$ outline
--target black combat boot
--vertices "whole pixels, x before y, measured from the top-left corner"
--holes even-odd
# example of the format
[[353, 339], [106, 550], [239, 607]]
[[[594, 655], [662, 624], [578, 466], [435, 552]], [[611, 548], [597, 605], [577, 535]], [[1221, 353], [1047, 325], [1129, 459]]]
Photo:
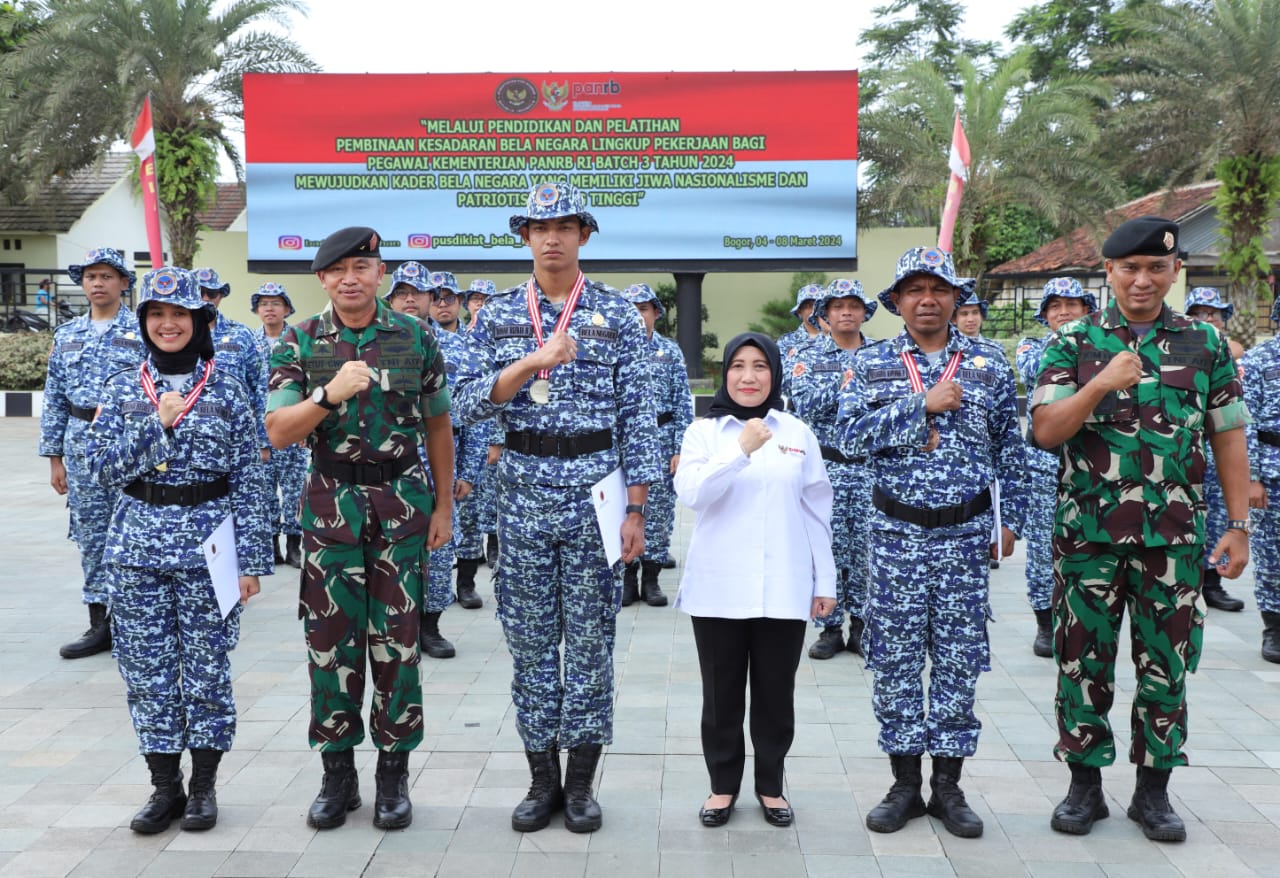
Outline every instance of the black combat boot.
[[500, 554], [500, 548], [497, 533], [487, 535], [485, 554], [486, 565], [491, 569], [494, 569], [498, 561]]
[[456, 564], [456, 588], [458, 604], [465, 609], [480, 609], [483, 605], [483, 600], [477, 593], [475, 587], [475, 576], [479, 565], [483, 559], [469, 559], [458, 557]]
[[157, 834], [168, 829], [173, 819], [181, 817], [187, 802], [187, 797], [183, 789], [183, 777], [180, 767], [181, 753], [149, 753], [144, 755], [149, 769], [154, 790], [147, 802], [133, 817], [130, 826], [133, 831], [142, 834]]
[[963, 838], [976, 838], [983, 834], [983, 821], [968, 805], [963, 792], [958, 785], [964, 761], [964, 757], [934, 756], [932, 760], [933, 769], [930, 782], [932, 794], [927, 806], [927, 812], [942, 821], [946, 829], [953, 835]]
[[181, 828], [186, 831], [201, 831], [211, 829], [217, 824], [218, 811], [215, 790], [215, 785], [218, 767], [222, 756], [222, 751], [211, 749], [191, 749], [192, 769], [188, 798], [181, 822]]
[[1051, 826], [1055, 831], [1077, 835], [1088, 834], [1097, 820], [1108, 817], [1109, 813], [1102, 787], [1101, 768], [1087, 766], [1077, 763], [1069, 763], [1071, 782], [1066, 798], [1055, 807], [1051, 820]]
[[594, 777], [602, 749], [601, 744], [583, 744], [570, 749], [565, 773], [564, 792], [564, 823], [567, 830], [577, 833], [594, 832], [602, 827], [602, 811], [592, 792]]
[[676, 559], [668, 552], [665, 556], [661, 563], [662, 569], [675, 569], [677, 565]]
[[652, 607], [662, 607], [668, 605], [668, 599], [661, 589], [658, 580], [661, 569], [661, 562], [645, 560], [641, 562], [640, 598], [648, 605]]
[[354, 750], [322, 751], [321, 755], [324, 768], [321, 790], [310, 807], [306, 823], [316, 829], [336, 828], [344, 824], [348, 812], [358, 809], [362, 804], [359, 792], [358, 776], [354, 766]]
[[561, 780], [561, 769], [558, 745], [554, 741], [546, 751], [525, 751], [532, 779], [528, 794], [517, 806], [512, 814], [511, 823], [513, 830], [521, 832], [537, 831], [547, 826], [553, 813], [564, 806], [564, 792]]
[[301, 569], [303, 563], [301, 549], [301, 534], [291, 534], [286, 536], [286, 543], [285, 562], [289, 565]]
[[1273, 663], [1280, 663], [1280, 613], [1262, 611], [1261, 615], [1264, 622], [1264, 628], [1262, 636], [1261, 655], [1264, 660]]
[[862, 637], [865, 630], [865, 623], [861, 617], [850, 615], [850, 628], [848, 640], [845, 648], [852, 653], [860, 655], [864, 655], [862, 648]]
[[809, 658], [824, 660], [832, 658], [836, 653], [844, 650], [845, 646], [841, 626], [830, 626], [823, 629], [818, 638], [811, 646], [808, 651]]
[[923, 781], [921, 769], [922, 755], [904, 755], [890, 754], [891, 769], [895, 780], [884, 799], [866, 815], [865, 822], [868, 829], [882, 833], [896, 832], [905, 826], [909, 819], [925, 816], [926, 806], [921, 794]]
[[408, 791], [408, 771], [409, 751], [379, 751], [375, 777], [376, 783], [374, 826], [381, 829], [404, 829], [412, 823], [412, 806]]
[[284, 539], [284, 535], [277, 533], [272, 537], [272, 543], [274, 562], [278, 566], [286, 563], [286, 557], [280, 546], [280, 540]]
[[621, 602], [621, 606], [626, 607], [634, 603], [639, 598], [639, 589], [638, 582], [641, 563], [637, 560], [624, 565], [623, 588]]
[[1052, 610], [1048, 608], [1040, 610], [1033, 610], [1037, 626], [1037, 631], [1033, 643], [1033, 653], [1039, 657], [1052, 658], [1054, 653], [1053, 648], [1053, 625]]
[[1129, 818], [1139, 823], [1146, 838], [1157, 841], [1186, 841], [1185, 824], [1172, 808], [1167, 795], [1167, 786], [1172, 770], [1138, 766], [1135, 790], [1127, 812]]
[[442, 636], [439, 629], [440, 612], [425, 612], [421, 614], [419, 641], [422, 652], [433, 658], [442, 659], [453, 658], [456, 654], [456, 650], [452, 643]]
[[61, 657], [68, 659], [76, 659], [111, 650], [110, 620], [107, 605], [95, 603], [88, 605], [90, 627], [80, 638], [63, 646], [59, 650]]
[[1243, 610], [1244, 602], [1228, 593], [1223, 586], [1219, 572], [1211, 568], [1204, 571], [1202, 587], [1202, 594], [1208, 606], [1214, 609], [1231, 612], [1237, 612]]

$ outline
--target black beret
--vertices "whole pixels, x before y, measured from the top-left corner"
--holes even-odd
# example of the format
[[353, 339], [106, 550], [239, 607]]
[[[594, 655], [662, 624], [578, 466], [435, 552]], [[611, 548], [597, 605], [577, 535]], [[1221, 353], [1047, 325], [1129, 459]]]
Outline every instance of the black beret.
[[1126, 256], [1141, 255], [1159, 256], [1176, 255], [1179, 226], [1171, 220], [1154, 216], [1141, 216], [1120, 224], [1108, 237], [1102, 246], [1102, 256], [1107, 259], [1121, 258]]
[[332, 233], [323, 240], [311, 264], [311, 271], [321, 271], [346, 257], [355, 256], [367, 256], [380, 257], [380, 236], [374, 229], [367, 227], [347, 227]]

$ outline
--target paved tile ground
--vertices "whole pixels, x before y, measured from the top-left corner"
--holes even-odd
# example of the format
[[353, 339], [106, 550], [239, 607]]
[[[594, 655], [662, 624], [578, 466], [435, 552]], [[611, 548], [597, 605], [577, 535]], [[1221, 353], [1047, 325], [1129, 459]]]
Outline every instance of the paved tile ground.
[[[594, 835], [571, 835], [558, 824], [528, 836], [510, 831], [508, 814], [527, 788], [527, 774], [509, 700], [510, 662], [493, 612], [487, 570], [481, 574], [482, 611], [447, 610], [441, 627], [458, 647], [458, 658], [422, 664], [428, 722], [426, 742], [411, 761], [415, 821], [407, 831], [374, 831], [369, 803], [338, 830], [318, 834], [304, 825], [305, 810], [319, 786], [320, 758], [306, 747], [307, 688], [293, 568], [265, 580], [263, 594], [250, 604], [233, 662], [240, 721], [235, 748], [224, 760], [219, 783], [220, 823], [212, 832], [137, 836], [128, 829], [129, 818], [150, 792], [129, 721], [120, 678], [108, 655], [73, 662], [58, 659], [57, 647], [85, 629], [74, 546], [65, 541], [66, 513], [48, 486], [46, 464], [35, 456], [37, 423], [26, 418], [0, 422], [0, 876], [465, 876], [469, 878], [591, 876], [762, 876], [1076, 876], [1277, 875], [1280, 871], [1280, 672], [1258, 655], [1260, 625], [1248, 577], [1230, 589], [1248, 602], [1245, 613], [1211, 615], [1203, 661], [1191, 684], [1191, 767], [1176, 771], [1171, 791], [1190, 832], [1185, 845], [1148, 843], [1124, 814], [1134, 776], [1126, 764], [1103, 771], [1112, 817], [1082, 839], [1050, 831], [1047, 816], [1066, 789], [1068, 772], [1051, 758], [1053, 666], [1029, 651], [1034, 625], [1023, 594], [1020, 554], [993, 573], [993, 671], [981, 677], [978, 712], [985, 726], [978, 755], [966, 763], [964, 787], [987, 827], [981, 840], [955, 839], [928, 817], [891, 836], [866, 832], [862, 819], [891, 783], [886, 757], [879, 753], [862, 660], [845, 653], [826, 663], [802, 660], [797, 681], [798, 734], [788, 764], [789, 797], [798, 815], [790, 830], [767, 827], [755, 806], [744, 806], [725, 829], [705, 830], [695, 820], [708, 786], [698, 743], [700, 685], [689, 622], [677, 611], [636, 606], [623, 610], [618, 622], [616, 731], [598, 777], [605, 827]], [[1114, 715], [1125, 728], [1133, 683], [1124, 657]], [[366, 792], [372, 792], [374, 753], [366, 744], [357, 759]], [[682, 559], [691, 523], [680, 520], [676, 555]], [[674, 595], [678, 570], [664, 573], [664, 587]]]

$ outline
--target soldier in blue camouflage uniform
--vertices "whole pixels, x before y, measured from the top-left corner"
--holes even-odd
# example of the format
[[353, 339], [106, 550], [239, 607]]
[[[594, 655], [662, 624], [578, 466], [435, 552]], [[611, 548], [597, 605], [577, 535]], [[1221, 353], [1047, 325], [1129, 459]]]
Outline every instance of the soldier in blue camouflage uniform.
[[821, 332], [821, 326], [812, 318], [816, 302], [822, 298], [825, 291], [821, 284], [809, 284], [801, 287], [797, 292], [795, 304], [790, 312], [801, 322], [797, 328], [780, 336], [777, 341], [783, 364], [784, 393], [793, 358], [800, 345], [818, 336]]
[[122, 303], [122, 295], [133, 288], [134, 274], [126, 267], [122, 253], [108, 247], [89, 251], [83, 263], [69, 266], [68, 275], [83, 287], [90, 311], [58, 327], [50, 353], [41, 416], [40, 456], [49, 458], [51, 484], [57, 494], [67, 496], [70, 513], [70, 536], [78, 545], [84, 579], [81, 601], [88, 606], [90, 627], [80, 638], [61, 647], [60, 654], [68, 659], [81, 658], [111, 649], [108, 572], [101, 560], [111, 513], [120, 492], [102, 486], [90, 477], [84, 461], [84, 440], [100, 399], [102, 384], [115, 371], [141, 363], [144, 352], [134, 312]]
[[[1029, 494], [1024, 530], [1027, 557], [1025, 574], [1028, 599], [1037, 622], [1037, 633], [1033, 643], [1033, 651], [1036, 656], [1051, 658], [1053, 654], [1052, 631], [1053, 627], [1052, 608], [1053, 579], [1052, 546], [1054, 512], [1057, 502], [1059, 456], [1056, 452], [1043, 450], [1034, 444], [1028, 411], [1027, 445], [1026, 454], [1029, 478]], [[1096, 300], [1092, 293], [1086, 292], [1077, 280], [1066, 276], [1050, 279], [1045, 285], [1035, 319], [1052, 331], [1097, 309]], [[1042, 354], [1050, 337], [1027, 336], [1020, 341], [1015, 354], [1016, 366], [1029, 396], [1034, 392]]]
[[871, 341], [860, 331], [863, 322], [873, 316], [879, 306], [873, 298], [867, 297], [858, 281], [839, 277], [828, 284], [823, 297], [816, 302], [810, 321], [825, 321], [830, 329], [797, 347], [790, 372], [790, 398], [795, 414], [807, 423], [819, 440], [828, 476], [835, 493], [832, 517], [832, 549], [838, 572], [838, 596], [834, 613], [814, 620], [822, 632], [807, 654], [813, 659], [826, 660], [847, 647], [842, 634], [843, 614], [849, 614], [850, 629], [847, 649], [860, 655], [867, 581], [867, 529], [872, 487], [864, 458], [847, 457], [839, 450], [842, 430], [839, 420], [840, 395], [852, 378], [855, 354]]
[[[1241, 361], [1245, 401], [1253, 421], [1247, 426], [1250, 469], [1249, 505], [1252, 509], [1255, 597], [1264, 625], [1261, 644], [1261, 655], [1267, 662], [1280, 663], [1280, 506], [1271, 506], [1271, 499], [1280, 497], [1280, 335], [1258, 344], [1247, 352]], [[1280, 298], [1272, 304], [1270, 316], [1273, 326], [1280, 325]]]
[[675, 341], [655, 331], [656, 322], [663, 317], [664, 309], [657, 295], [647, 284], [639, 283], [627, 287], [621, 295], [636, 306], [644, 322], [647, 334], [647, 350], [656, 411], [660, 450], [659, 467], [663, 475], [649, 486], [648, 513], [645, 519], [645, 550], [640, 559], [625, 566], [621, 603], [625, 608], [638, 599], [653, 607], [667, 606], [668, 601], [659, 584], [659, 574], [669, 554], [675, 515], [675, 497], [673, 476], [679, 461], [679, 453], [684, 434], [693, 419], [692, 398], [683, 353]]
[[[160, 268], [143, 276], [137, 314], [148, 354], [145, 365], [116, 372], [104, 385], [99, 413], [89, 430], [85, 459], [95, 480], [122, 493], [111, 517], [103, 561], [110, 565], [114, 653], [127, 689], [130, 714], [156, 790], [130, 826], [137, 833], [160, 833], [179, 815], [184, 830], [212, 829], [218, 817], [214, 784], [222, 753], [231, 748], [237, 726], [229, 656], [239, 637], [239, 605], [223, 616], [201, 545], [229, 515], [235, 527], [234, 548], [238, 565], [240, 604], [259, 591], [259, 576], [272, 572], [272, 558], [266, 542], [266, 505], [249, 473], [259, 454], [256, 424], [246, 389], [231, 373], [214, 368], [210, 308], [203, 303], [193, 277], [182, 269]], [[193, 754], [189, 797], [184, 793], [179, 762], [184, 748]]]
[[[484, 429], [487, 433], [488, 449], [478, 482], [473, 485], [471, 492], [460, 505], [456, 551], [459, 558], [475, 562], [477, 568], [482, 561], [491, 569], [496, 565], [498, 554], [496, 503], [496, 464], [501, 451], [502, 436], [494, 419], [489, 419], [474, 427]], [[465, 304], [470, 317], [465, 332], [471, 333], [486, 301], [497, 293], [493, 280], [477, 279], [470, 284]]]
[[[579, 268], [578, 251], [598, 227], [582, 194], [569, 184], [546, 182], [532, 187], [525, 213], [511, 217], [509, 228], [531, 248], [534, 265], [531, 280], [494, 297], [482, 310], [471, 337], [482, 364], [481, 376], [458, 384], [458, 406], [468, 424], [496, 415], [505, 434], [498, 483], [499, 534], [502, 556], [496, 572], [498, 612], [514, 662], [513, 702], [533, 781], [528, 795], [513, 812], [512, 825], [518, 832], [542, 829], [563, 804], [566, 829], [588, 833], [602, 826], [601, 812], [591, 790], [602, 747], [612, 735], [613, 649], [621, 582], [606, 556], [591, 497], [591, 486], [621, 466], [628, 501], [621, 536], [623, 564], [643, 554], [646, 487], [661, 477], [655, 411], [649, 386], [643, 322], [632, 304], [586, 279]], [[569, 759], [562, 786], [559, 767], [559, 747], [568, 747]]]
[[[1206, 508], [1206, 547], [1202, 593], [1206, 603], [1214, 609], [1232, 612], [1242, 611], [1245, 603], [1227, 592], [1215, 565], [1209, 564], [1209, 556], [1213, 547], [1225, 532], [1228, 519], [1225, 502], [1211, 445], [1206, 441], [1205, 453], [1206, 465], [1203, 483], [1203, 497]], [[1223, 300], [1217, 289], [1209, 287], [1195, 287], [1186, 294], [1183, 310], [1189, 318], [1210, 323], [1226, 336], [1226, 324], [1234, 314], [1234, 305]], [[1239, 365], [1244, 353], [1242, 346], [1233, 339], [1227, 339], [1233, 361]]]
[[[267, 490], [268, 502], [276, 507], [268, 521], [274, 522], [273, 550], [276, 564], [286, 563], [301, 569], [301, 526], [300, 517], [301, 497], [309, 459], [309, 451], [304, 444], [297, 444], [271, 453], [267, 466], [268, 481]], [[296, 312], [283, 285], [269, 282], [262, 285], [250, 298], [251, 309], [262, 321], [262, 326], [253, 331], [254, 341], [264, 361], [269, 362], [272, 349], [288, 325], [287, 318]], [[286, 538], [283, 552], [277, 543], [280, 536]]]
[[[898, 262], [894, 284], [879, 294], [880, 303], [903, 318], [907, 328], [894, 339], [866, 346], [855, 359], [853, 378], [841, 397], [842, 451], [852, 457], [866, 455], [874, 481], [870, 544], [871, 559], [864, 650], [873, 679], [873, 705], [880, 727], [879, 745], [889, 755], [895, 781], [885, 799], [866, 816], [869, 829], [891, 833], [928, 810], [954, 835], [973, 838], [983, 832], [982, 820], [969, 808], [958, 784], [964, 758], [975, 753], [981, 724], [973, 712], [978, 674], [990, 668], [987, 636], [989, 557], [994, 555], [991, 483], [999, 478], [1002, 502], [1001, 549], [1011, 551], [1025, 505], [1024, 454], [1018, 427], [1015, 384], [1007, 363], [993, 359], [987, 349], [956, 331], [949, 321], [960, 295], [950, 255], [933, 247], [908, 250]], [[921, 795], [921, 755], [926, 750], [933, 755], [932, 796], [926, 807]], [[930, 661], [928, 702], [921, 682], [927, 656]]]

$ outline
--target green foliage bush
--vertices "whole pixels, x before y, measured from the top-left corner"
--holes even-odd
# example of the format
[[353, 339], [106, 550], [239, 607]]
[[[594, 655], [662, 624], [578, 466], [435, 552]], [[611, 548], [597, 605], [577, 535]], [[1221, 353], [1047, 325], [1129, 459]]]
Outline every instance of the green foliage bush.
[[0, 390], [42, 390], [45, 381], [48, 358], [53, 339], [53, 332], [22, 332], [18, 333], [0, 333]]

